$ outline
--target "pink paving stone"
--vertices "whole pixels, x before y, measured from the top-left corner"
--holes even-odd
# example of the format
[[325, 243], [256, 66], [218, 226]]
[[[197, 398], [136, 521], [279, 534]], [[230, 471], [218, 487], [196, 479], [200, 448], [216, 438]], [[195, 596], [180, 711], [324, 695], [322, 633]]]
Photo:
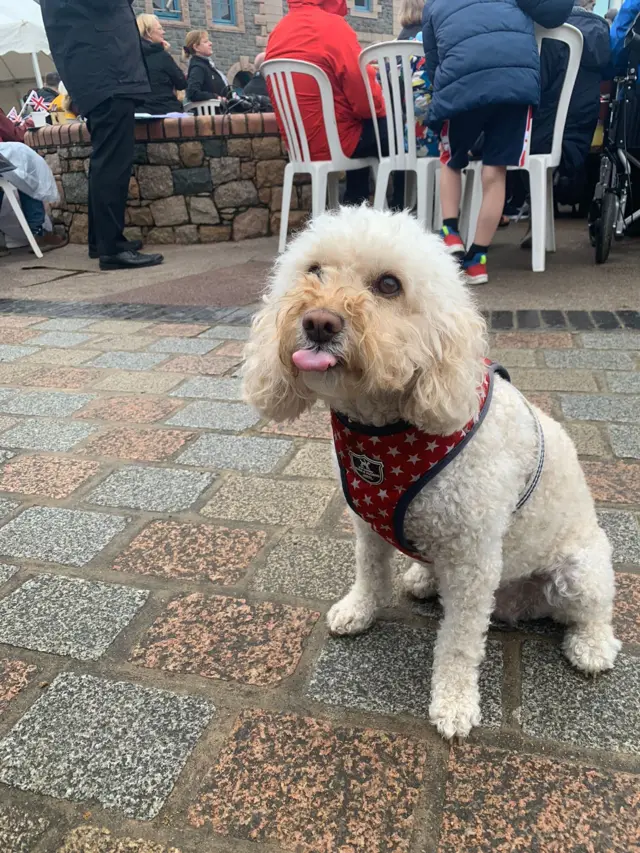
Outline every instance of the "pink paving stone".
[[0, 344], [4, 345], [9, 344], [13, 345], [18, 344], [22, 344], [39, 335], [40, 332], [23, 328], [18, 328], [4, 327], [0, 326]]
[[240, 359], [229, 357], [219, 357], [213, 354], [208, 354], [203, 356], [191, 356], [187, 355], [179, 356], [155, 368], [157, 370], [182, 373], [207, 375], [216, 376], [222, 375], [233, 369], [237, 368], [240, 363]]
[[622, 462], [596, 461], [583, 461], [581, 464], [595, 500], [603, 503], [634, 504], [638, 503], [640, 492], [640, 465], [635, 465]]
[[74, 418], [119, 421], [138, 423], [152, 423], [166, 418], [180, 407], [182, 402], [166, 398], [151, 399], [147, 397], [134, 396], [126, 397], [107, 397], [94, 400], [79, 412], [74, 415]]
[[99, 469], [99, 462], [44, 455], [26, 455], [7, 462], [0, 473], [0, 491], [13, 492], [57, 499], [68, 497], [89, 478], [95, 475]]
[[5, 711], [9, 704], [30, 682], [33, 676], [37, 670], [36, 666], [17, 659], [0, 658], [0, 714]]
[[640, 576], [629, 573], [616, 573], [616, 597], [614, 607], [614, 629], [617, 637], [625, 643], [640, 645]]
[[213, 351], [216, 356], [225, 356], [242, 357], [245, 344], [239, 341], [227, 341]]
[[84, 454], [140, 461], [161, 461], [172, 455], [194, 436], [194, 433], [182, 430], [138, 429], [127, 427], [120, 427], [111, 429], [99, 435], [94, 436], [89, 439], [79, 453]]
[[174, 337], [193, 337], [198, 335], [207, 330], [210, 326], [199, 324], [190, 324], [162, 323], [145, 330], [145, 334], [151, 334], [159, 336]]
[[503, 349], [561, 349], [573, 347], [572, 335], [567, 332], [499, 332], [492, 335], [493, 347]]
[[328, 439], [332, 438], [332, 433], [330, 419], [330, 415], [328, 410], [313, 408], [305, 413], [295, 421], [278, 424], [272, 423], [268, 424], [262, 428], [261, 432], [284, 435], [298, 436], [308, 438], [324, 438]]

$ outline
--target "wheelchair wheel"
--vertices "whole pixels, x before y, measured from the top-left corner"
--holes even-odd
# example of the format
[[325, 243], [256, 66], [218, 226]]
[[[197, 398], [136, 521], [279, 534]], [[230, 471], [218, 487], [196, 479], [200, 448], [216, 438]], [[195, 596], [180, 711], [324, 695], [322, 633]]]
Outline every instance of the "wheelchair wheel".
[[604, 193], [601, 205], [600, 216], [598, 220], [595, 224], [594, 232], [595, 242], [595, 260], [597, 264], [601, 264], [605, 263], [609, 255], [616, 222], [618, 203], [617, 195], [613, 192], [609, 191]]

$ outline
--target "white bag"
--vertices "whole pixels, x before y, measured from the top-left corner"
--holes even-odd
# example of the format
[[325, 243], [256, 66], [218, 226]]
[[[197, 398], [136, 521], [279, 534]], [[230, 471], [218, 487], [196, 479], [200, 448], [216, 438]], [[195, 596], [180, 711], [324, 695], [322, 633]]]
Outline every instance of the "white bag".
[[3, 173], [3, 178], [31, 197], [43, 202], [58, 202], [59, 196], [54, 176], [51, 170], [43, 158], [32, 149], [23, 143], [17, 142], [0, 142], [0, 153], [15, 166], [15, 170]]

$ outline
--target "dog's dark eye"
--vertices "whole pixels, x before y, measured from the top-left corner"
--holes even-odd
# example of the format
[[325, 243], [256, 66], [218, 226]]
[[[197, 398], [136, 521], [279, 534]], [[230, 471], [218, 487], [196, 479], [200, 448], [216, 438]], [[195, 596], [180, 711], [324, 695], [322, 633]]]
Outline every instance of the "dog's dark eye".
[[318, 264], [313, 264], [308, 268], [307, 273], [310, 274], [315, 275], [320, 278], [322, 275], [322, 267]]
[[388, 297], [396, 296], [401, 292], [402, 288], [400, 281], [395, 276], [387, 274], [380, 277], [373, 282], [372, 287], [373, 290], [381, 295]]

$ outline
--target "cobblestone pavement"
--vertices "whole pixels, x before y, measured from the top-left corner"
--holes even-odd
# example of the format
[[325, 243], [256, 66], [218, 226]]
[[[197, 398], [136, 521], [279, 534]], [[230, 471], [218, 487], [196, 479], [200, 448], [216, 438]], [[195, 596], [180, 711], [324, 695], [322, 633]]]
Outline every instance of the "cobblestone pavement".
[[[613, 542], [619, 589], [615, 619], [625, 649], [614, 672], [589, 680], [571, 669], [559, 652], [559, 629], [545, 622], [513, 632], [494, 625], [482, 674], [483, 723], [465, 745], [447, 746], [427, 723], [430, 670], [438, 606], [413, 603], [399, 593], [376, 628], [356, 639], [331, 639], [323, 615], [348, 586], [353, 570], [353, 545], [342, 497], [330, 473], [328, 412], [318, 409], [286, 427], [266, 424], [240, 401], [239, 363], [250, 311], [228, 312], [208, 322], [141, 309], [135, 319], [105, 319], [70, 308], [35, 316], [36, 303], [2, 307], [0, 328], [0, 849], [4, 853], [275, 853], [447, 853], [528, 850], [544, 853], [631, 853], [640, 849], [640, 657], [640, 329], [634, 312], [559, 320], [560, 312], [495, 312], [491, 354], [511, 369], [513, 380], [534, 402], [565, 423], [578, 446], [605, 527]], [[564, 331], [495, 330], [555, 324]]]

